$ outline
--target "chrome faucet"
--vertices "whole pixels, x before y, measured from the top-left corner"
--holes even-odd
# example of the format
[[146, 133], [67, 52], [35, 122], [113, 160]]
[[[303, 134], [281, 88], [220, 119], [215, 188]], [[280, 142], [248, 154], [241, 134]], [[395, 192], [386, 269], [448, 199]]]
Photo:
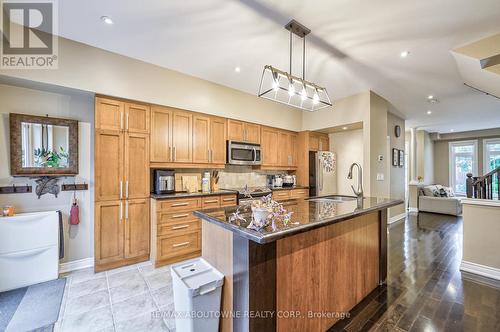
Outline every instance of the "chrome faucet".
[[351, 187], [354, 193], [357, 197], [358, 199], [363, 197], [362, 175], [362, 168], [360, 164], [358, 163], [353, 163], [350, 167], [349, 172], [347, 177], [348, 179], [352, 179], [352, 175], [354, 166], [357, 166], [358, 170], [358, 176], [357, 181], [358, 179], [358, 185], [356, 190], [352, 184]]

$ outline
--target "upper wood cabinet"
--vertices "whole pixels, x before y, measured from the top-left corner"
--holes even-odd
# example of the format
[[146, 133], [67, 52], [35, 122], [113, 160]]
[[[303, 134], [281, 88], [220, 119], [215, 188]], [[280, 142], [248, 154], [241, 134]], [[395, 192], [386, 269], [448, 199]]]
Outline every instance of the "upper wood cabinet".
[[227, 128], [226, 119], [217, 117], [211, 117], [210, 124], [210, 148], [211, 152], [210, 155], [210, 162], [214, 164], [225, 164], [227, 159], [226, 157], [227, 151], [226, 147], [227, 133]]
[[312, 151], [328, 151], [329, 149], [329, 138], [328, 134], [321, 133], [315, 132], [310, 132], [309, 135], [309, 150]]
[[172, 131], [172, 122], [173, 110], [166, 108], [154, 106], [151, 111], [151, 129], [150, 140], [151, 138], [150, 159], [153, 162], [173, 162], [171, 141]]
[[297, 166], [297, 133], [281, 130], [280, 129], [278, 137], [278, 165], [284, 168], [293, 168]]
[[192, 144], [193, 114], [185, 111], [176, 110], [173, 112], [172, 125], [172, 140], [173, 162], [186, 163], [191, 163], [193, 160]]
[[195, 114], [193, 117], [193, 163], [209, 163], [211, 153], [210, 149], [211, 119], [209, 116], [205, 116], [200, 114]]
[[100, 97], [96, 97], [96, 117], [95, 121], [97, 129], [116, 130], [140, 133], [149, 133], [150, 129], [150, 107], [147, 105], [125, 102], [109, 98]]
[[269, 127], [261, 127], [261, 137], [262, 143], [261, 141], [262, 159], [262, 166], [279, 166], [279, 148], [278, 144], [280, 131], [278, 129]]
[[228, 134], [228, 140], [232, 140], [236, 141], [253, 143], [257, 144], [261, 144], [261, 126], [256, 124], [235, 120], [229, 119], [227, 120]]
[[148, 197], [150, 193], [150, 173], [148, 165], [149, 165], [149, 134], [129, 133], [125, 136], [125, 161], [124, 165], [125, 169], [124, 184], [124, 190], [123, 197], [127, 199], [140, 198]]
[[329, 137], [328, 135], [324, 135], [319, 137], [319, 150], [322, 151], [328, 151], [329, 149]]
[[318, 151], [319, 149], [319, 136], [315, 135], [312, 132], [309, 136], [309, 150], [312, 151]]

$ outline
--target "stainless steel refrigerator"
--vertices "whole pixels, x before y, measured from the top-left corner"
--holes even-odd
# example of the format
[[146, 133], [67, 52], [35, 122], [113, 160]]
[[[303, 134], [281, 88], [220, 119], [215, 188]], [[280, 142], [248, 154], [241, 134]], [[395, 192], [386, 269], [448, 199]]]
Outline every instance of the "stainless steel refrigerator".
[[318, 152], [309, 151], [309, 182], [310, 190], [309, 188], [310, 197], [317, 196], [331, 195], [337, 193], [337, 175], [336, 154], [329, 151], [316, 151]]

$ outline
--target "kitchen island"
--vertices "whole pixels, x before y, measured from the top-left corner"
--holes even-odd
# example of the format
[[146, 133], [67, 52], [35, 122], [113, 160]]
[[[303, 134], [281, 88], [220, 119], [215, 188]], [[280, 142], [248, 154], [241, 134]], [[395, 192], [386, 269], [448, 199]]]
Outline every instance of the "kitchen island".
[[[221, 331], [325, 331], [342, 318], [380, 284], [385, 283], [387, 271], [387, 208], [404, 203], [400, 200], [367, 197], [361, 200], [347, 200], [343, 201], [316, 199], [306, 200], [302, 199], [285, 201], [282, 206], [293, 214], [290, 221], [285, 225], [268, 226], [258, 231], [247, 228], [251, 221], [251, 206], [233, 207], [195, 211], [195, 215], [202, 219], [202, 256], [225, 275], [222, 304], [223, 315], [230, 315], [222, 319]], [[235, 220], [231, 218], [236, 210], [242, 218]]]

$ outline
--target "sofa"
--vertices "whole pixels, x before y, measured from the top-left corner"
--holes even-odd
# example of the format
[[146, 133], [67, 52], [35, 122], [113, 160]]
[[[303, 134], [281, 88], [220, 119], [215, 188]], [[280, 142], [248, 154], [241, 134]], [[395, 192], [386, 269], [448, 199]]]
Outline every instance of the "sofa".
[[418, 195], [418, 211], [452, 215], [457, 216], [462, 214], [462, 208], [461, 197], [456, 197], [452, 189], [451, 188], [438, 185], [427, 185], [425, 186], [419, 186]]

